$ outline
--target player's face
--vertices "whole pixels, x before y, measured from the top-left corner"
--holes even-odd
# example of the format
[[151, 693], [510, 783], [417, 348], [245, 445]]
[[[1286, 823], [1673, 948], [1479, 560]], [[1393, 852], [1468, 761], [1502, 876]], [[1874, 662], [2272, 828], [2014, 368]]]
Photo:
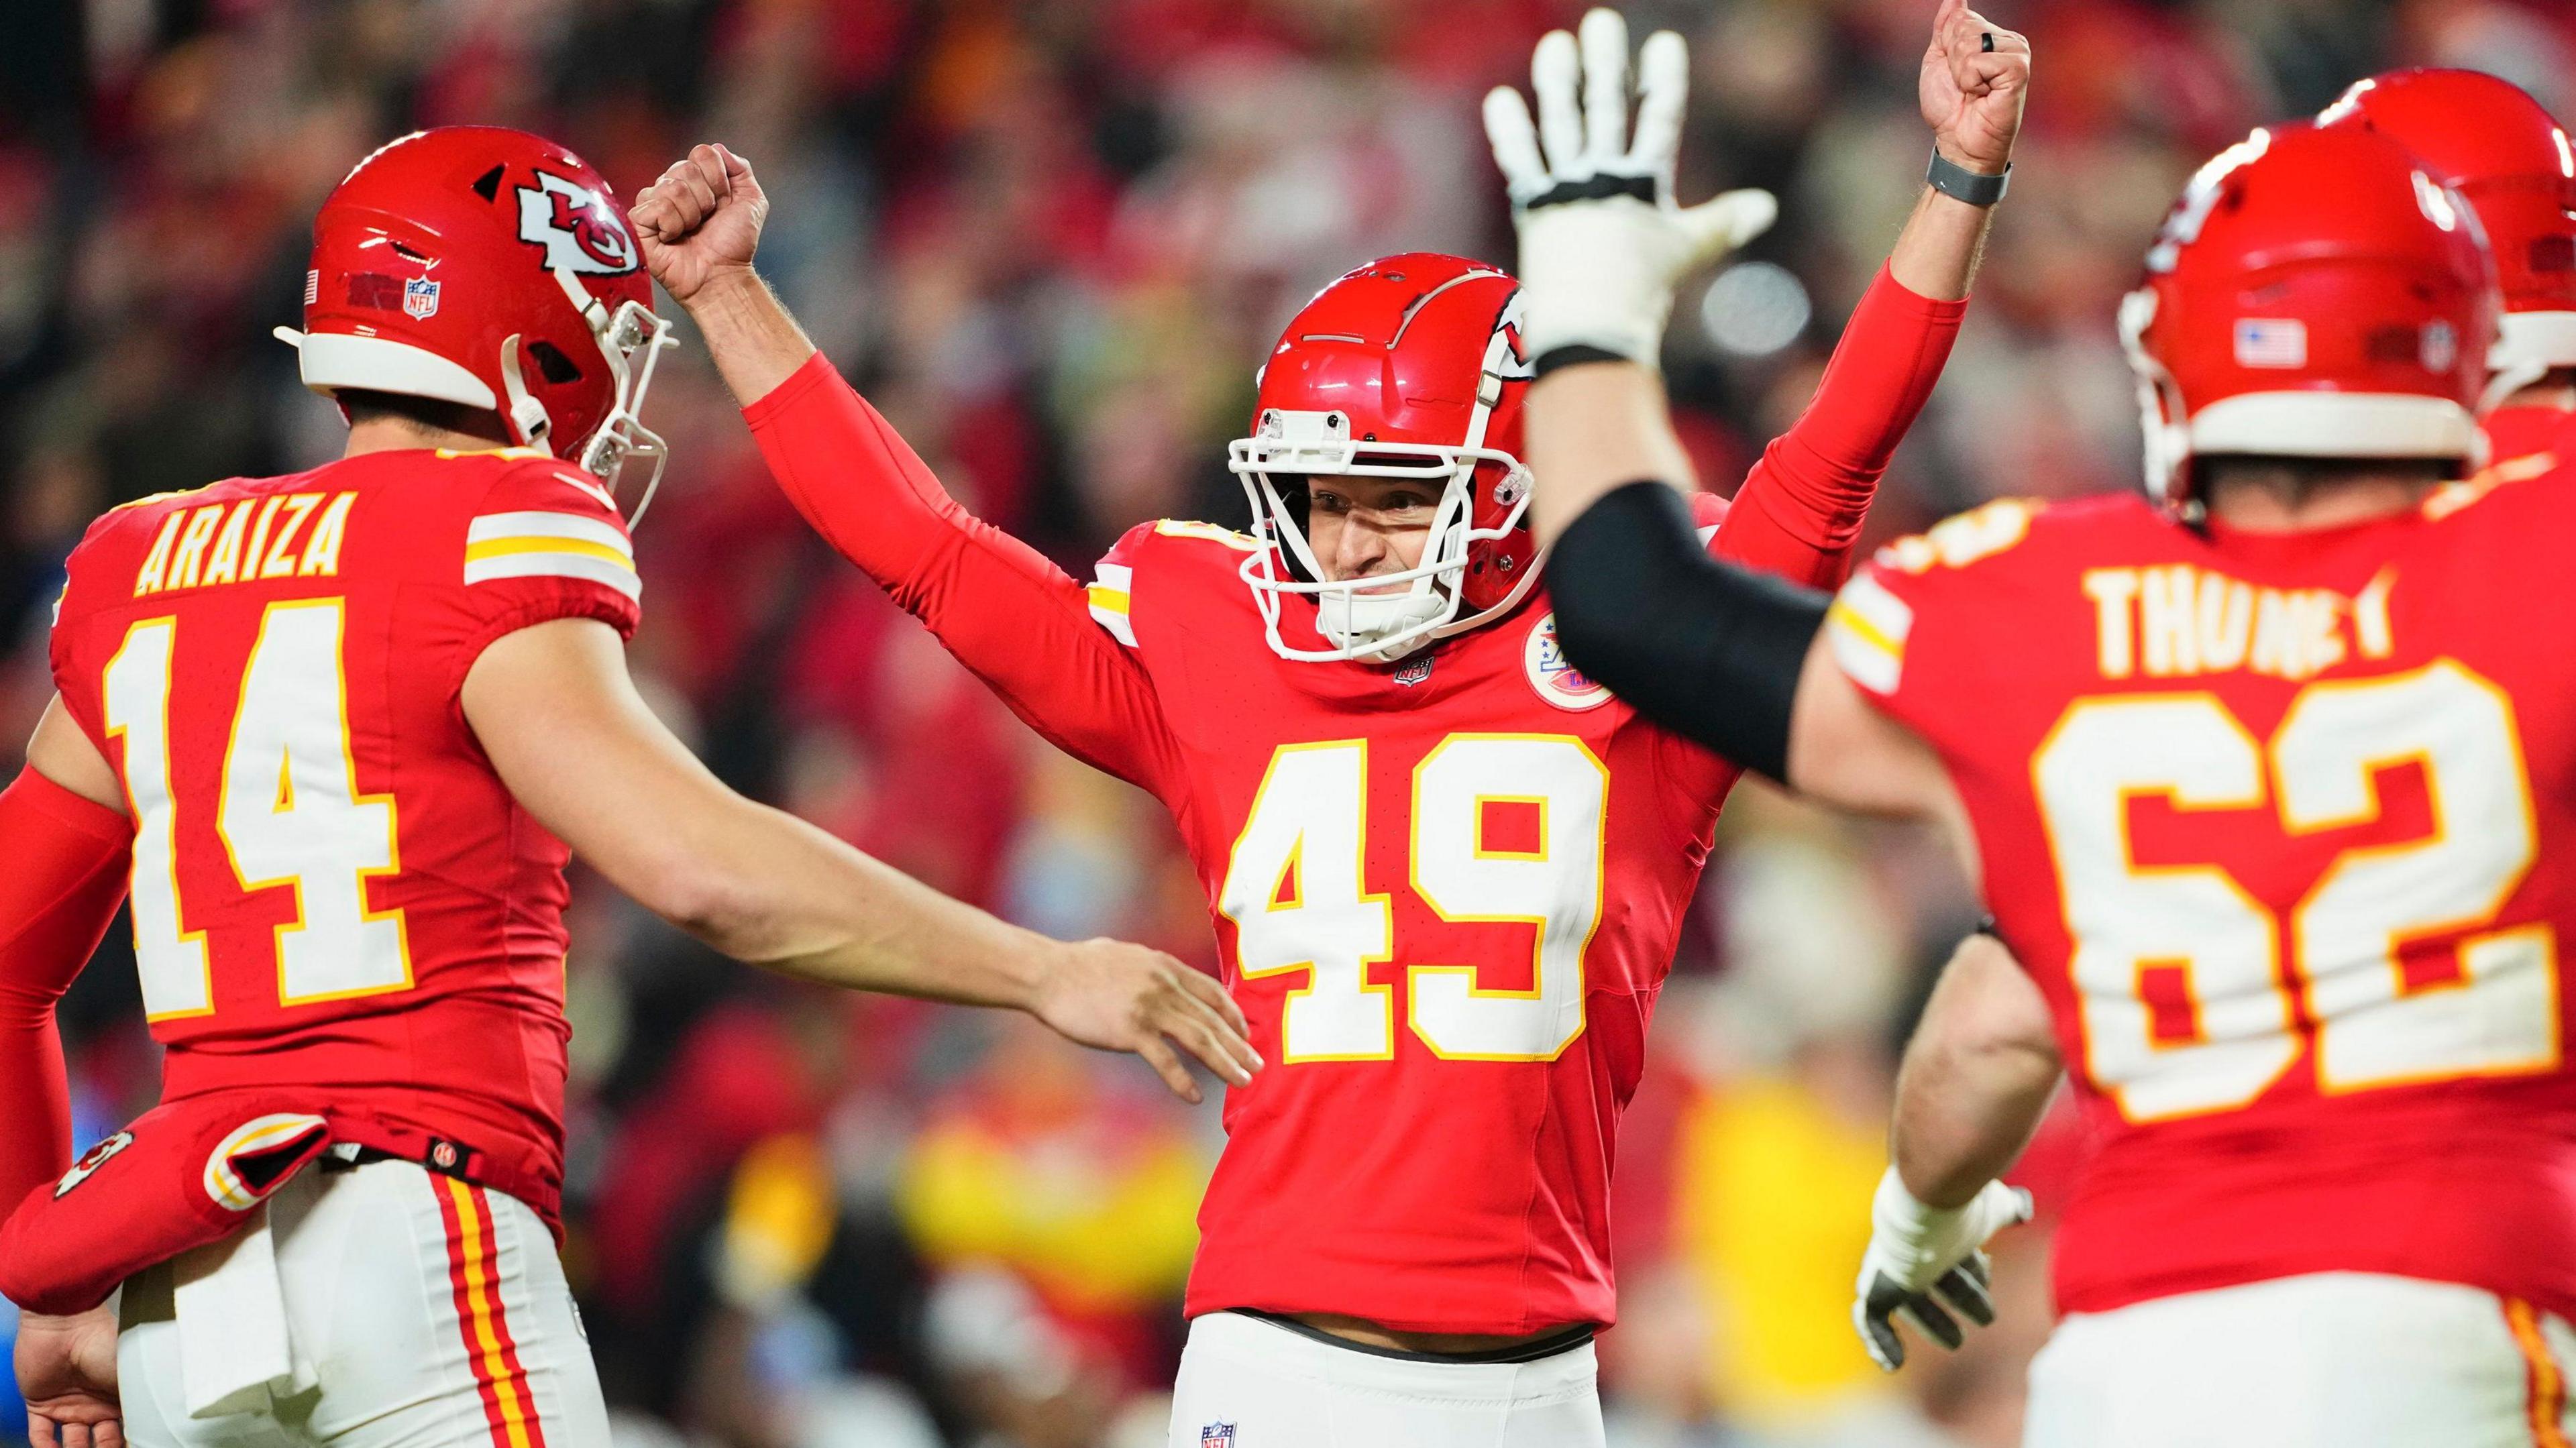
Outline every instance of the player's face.
[[1329, 583], [1412, 570], [1419, 563], [1442, 495], [1438, 489], [1413, 480], [1346, 476], [1316, 476], [1309, 479], [1308, 540]]

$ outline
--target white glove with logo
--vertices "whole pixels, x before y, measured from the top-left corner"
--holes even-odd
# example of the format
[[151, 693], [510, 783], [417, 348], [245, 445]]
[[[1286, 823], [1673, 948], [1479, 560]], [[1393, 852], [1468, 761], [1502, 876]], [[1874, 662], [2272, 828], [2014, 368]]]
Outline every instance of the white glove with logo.
[[1592, 9], [1580, 24], [1580, 41], [1560, 30], [1544, 35], [1534, 52], [1532, 69], [1538, 124], [1517, 89], [1499, 86], [1485, 97], [1483, 113], [1489, 141], [1508, 184], [1518, 235], [1524, 342], [1533, 360], [1563, 346], [1655, 365], [1675, 286], [1685, 275], [1767, 230], [1777, 214], [1777, 202], [1767, 191], [1738, 189], [1686, 210], [1675, 205], [1673, 183], [1688, 83], [1687, 47], [1678, 33], [1658, 31], [1643, 46], [1634, 138], [1629, 137], [1628, 39], [1625, 22], [1614, 10]]
[[1995, 1312], [1988, 1288], [1990, 1264], [1982, 1245], [1999, 1230], [2031, 1220], [2034, 1205], [2028, 1191], [1991, 1181], [1967, 1205], [1954, 1209], [1933, 1208], [1914, 1198], [1891, 1165], [1879, 1184], [1873, 1203], [1873, 1234], [1856, 1280], [1853, 1322], [1871, 1356], [1884, 1371], [1894, 1372], [1905, 1362], [1906, 1348], [1893, 1323], [1901, 1312], [1930, 1338], [1955, 1351], [1965, 1340], [1958, 1322], [1935, 1299], [1935, 1292], [1978, 1326], [1991, 1325]]

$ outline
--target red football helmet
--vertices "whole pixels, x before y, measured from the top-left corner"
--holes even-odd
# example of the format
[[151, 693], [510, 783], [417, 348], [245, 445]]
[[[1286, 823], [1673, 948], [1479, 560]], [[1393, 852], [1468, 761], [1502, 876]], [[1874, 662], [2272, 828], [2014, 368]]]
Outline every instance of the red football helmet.
[[658, 351], [673, 342], [657, 314], [626, 211], [604, 179], [571, 152], [524, 131], [458, 125], [415, 133], [391, 142], [362, 161], [326, 199], [317, 216], [304, 296], [304, 331], [277, 328], [278, 336], [299, 348], [302, 379], [317, 392], [354, 388], [434, 399], [498, 412], [515, 442], [544, 448], [612, 481], [628, 455], [649, 457], [658, 484], [664, 445], [637, 420]]
[[[1531, 476], [1517, 456], [1530, 367], [1520, 350], [1516, 282], [1505, 273], [1465, 258], [1417, 252], [1386, 257], [1348, 273], [1322, 290], [1292, 319], [1260, 374], [1253, 433], [1230, 447], [1230, 469], [1242, 479], [1264, 542], [1243, 564], [1275, 652], [1295, 660], [1397, 659], [1437, 638], [1465, 631], [1509, 609], [1525, 595], [1539, 571], [1536, 542], [1522, 520], [1531, 494]], [[1341, 582], [1326, 582], [1303, 529], [1307, 475], [1339, 474], [1438, 481], [1444, 490], [1420, 562], [1413, 569]], [[1296, 648], [1282, 639], [1279, 626], [1282, 595], [1313, 596], [1326, 649]]]
[[2411, 151], [2435, 178], [2459, 192], [2475, 208], [2494, 253], [2505, 308], [2482, 412], [2556, 368], [2576, 367], [2576, 156], [2568, 134], [2536, 100], [2512, 83], [2485, 73], [2453, 69], [2399, 70], [2358, 82], [2317, 118], [2322, 125], [2359, 124], [2377, 130]]
[[2145, 283], [2121, 305], [2121, 331], [2140, 384], [2150, 492], [2179, 507], [2193, 502], [2192, 457], [2218, 454], [2314, 457], [2482, 459], [2483, 439], [2474, 415], [2498, 312], [2493, 264], [2473, 212], [2395, 143], [2364, 128], [2293, 125], [2259, 130], [2204, 165], [2187, 187], [2147, 254]]

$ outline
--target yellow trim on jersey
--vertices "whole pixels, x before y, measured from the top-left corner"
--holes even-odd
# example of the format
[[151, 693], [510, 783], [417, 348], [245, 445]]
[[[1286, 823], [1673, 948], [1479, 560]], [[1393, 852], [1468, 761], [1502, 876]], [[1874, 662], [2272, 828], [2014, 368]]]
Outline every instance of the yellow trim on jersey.
[[595, 557], [631, 569], [629, 556], [608, 546], [584, 539], [540, 536], [524, 536], [489, 540], [468, 545], [464, 556], [467, 564], [510, 555], [551, 552]]
[[1214, 524], [1188, 520], [1162, 519], [1154, 524], [1157, 535], [1196, 538], [1217, 542], [1235, 550], [1249, 552], [1258, 551], [1263, 545], [1252, 536]]
[[1826, 616], [1826, 636], [1837, 665], [1862, 688], [1883, 696], [1897, 691], [1913, 624], [1913, 609], [1902, 599], [1865, 572], [1854, 576], [1836, 595]]
[[1904, 645], [1884, 632], [1844, 600], [1837, 598], [1828, 609], [1828, 620], [1856, 635], [1859, 641], [1895, 658], [1901, 658]]
[[463, 562], [463, 582], [471, 584], [526, 577], [572, 577], [602, 583], [632, 598], [640, 598], [640, 579], [632, 560], [632, 544], [618, 523], [592, 515], [537, 509], [480, 515], [469, 524]]

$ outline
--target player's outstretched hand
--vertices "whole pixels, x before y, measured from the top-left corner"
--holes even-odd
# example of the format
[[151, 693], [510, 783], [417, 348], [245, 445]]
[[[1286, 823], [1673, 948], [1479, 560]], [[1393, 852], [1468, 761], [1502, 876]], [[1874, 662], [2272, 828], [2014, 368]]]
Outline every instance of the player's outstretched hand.
[[2019, 33], [1997, 27], [1962, 0], [1943, 0], [1934, 20], [1933, 35], [1921, 66], [1918, 89], [1923, 115], [1934, 131], [1936, 147], [1944, 157], [1974, 173], [2000, 175], [2008, 165], [2023, 117], [2032, 57], [2030, 42]]
[[1555, 30], [1540, 39], [1531, 63], [1537, 120], [1516, 88], [1498, 86], [1484, 98], [1486, 132], [1511, 197], [1518, 236], [1524, 340], [1533, 359], [1565, 346], [1654, 365], [1675, 286], [1684, 276], [1765, 231], [1778, 213], [1775, 199], [1766, 191], [1738, 189], [1691, 208], [1679, 207], [1672, 193], [1690, 69], [1685, 42], [1670, 30], [1649, 37], [1640, 56], [1634, 130], [1631, 136], [1628, 31], [1617, 12], [1594, 8], [1580, 22], [1580, 38]]
[[685, 305], [712, 279], [727, 272], [750, 272], [769, 204], [749, 163], [720, 144], [700, 144], [639, 194], [629, 213], [651, 275], [677, 301]]
[[1087, 1047], [1136, 1053], [1150, 1063], [1175, 1095], [1195, 1104], [1202, 1093], [1173, 1047], [1186, 1052], [1233, 1085], [1246, 1086], [1263, 1063], [1248, 1041], [1248, 1026], [1242, 1012], [1218, 982], [1162, 952], [1116, 940], [1096, 939], [1063, 946], [1061, 959], [1046, 972], [1033, 1014], [1060, 1034]]
[[1856, 1282], [1852, 1321], [1870, 1355], [1883, 1371], [1894, 1372], [1904, 1364], [1907, 1350], [1893, 1323], [1900, 1314], [1911, 1319], [1921, 1331], [1948, 1349], [1959, 1349], [1965, 1336], [1949, 1307], [1981, 1327], [1994, 1322], [1989, 1260], [1982, 1246], [1997, 1230], [2030, 1220], [2033, 1208], [2029, 1192], [1991, 1181], [1967, 1205], [1954, 1209], [1932, 1208], [1913, 1198], [1892, 1166], [1883, 1178], [1873, 1203], [1873, 1233]]
[[28, 1410], [28, 1435], [32, 1448], [124, 1448], [117, 1384], [118, 1317], [112, 1308], [105, 1306], [72, 1316], [23, 1315], [19, 1322], [15, 1352], [15, 1378]]

